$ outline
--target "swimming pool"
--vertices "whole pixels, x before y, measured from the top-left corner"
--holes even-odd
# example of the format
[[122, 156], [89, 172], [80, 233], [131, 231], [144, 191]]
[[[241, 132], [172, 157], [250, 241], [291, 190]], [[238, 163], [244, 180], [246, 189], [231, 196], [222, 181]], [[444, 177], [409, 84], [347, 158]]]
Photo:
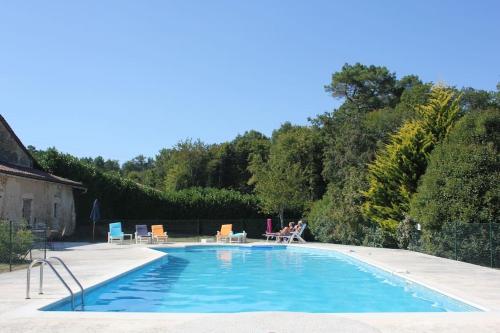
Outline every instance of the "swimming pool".
[[[319, 313], [374, 312], [458, 312], [481, 311], [471, 306], [357, 260], [351, 257], [335, 251], [279, 246], [189, 246], [184, 248], [157, 249], [168, 254], [149, 264], [90, 290], [85, 293], [85, 311], [217, 313], [263, 311], [289, 311]], [[64, 300], [42, 309], [50, 311], [71, 311], [69, 300]]]

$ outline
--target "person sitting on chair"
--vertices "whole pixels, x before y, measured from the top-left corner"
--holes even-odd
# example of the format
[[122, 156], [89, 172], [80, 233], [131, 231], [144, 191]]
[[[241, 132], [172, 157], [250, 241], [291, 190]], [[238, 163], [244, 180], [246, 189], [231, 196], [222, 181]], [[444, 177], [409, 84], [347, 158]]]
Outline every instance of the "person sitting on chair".
[[290, 223], [278, 232], [278, 236], [276, 237], [276, 241], [279, 242], [281, 242], [282, 238], [282, 236], [290, 235], [294, 230], [295, 224], [294, 222], [290, 222]]
[[302, 230], [303, 224], [302, 220], [299, 220], [297, 224], [295, 226], [293, 230], [293, 232], [300, 232], [301, 228]]

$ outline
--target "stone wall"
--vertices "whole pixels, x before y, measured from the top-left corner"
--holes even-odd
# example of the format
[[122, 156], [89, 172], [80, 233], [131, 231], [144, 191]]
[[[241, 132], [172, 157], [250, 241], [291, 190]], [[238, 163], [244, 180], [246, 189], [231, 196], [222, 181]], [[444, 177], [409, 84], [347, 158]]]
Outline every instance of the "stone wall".
[[4, 125], [0, 121], [0, 161], [10, 163], [16, 165], [27, 167], [32, 167], [32, 161], [28, 154], [20, 147], [17, 141], [13, 138], [11, 134]]
[[21, 222], [23, 219], [23, 200], [31, 201], [31, 215], [29, 223], [32, 224], [36, 221], [46, 223], [52, 230], [56, 230], [62, 235], [68, 235], [72, 234], [75, 228], [75, 210], [74, 205], [73, 190], [71, 186], [26, 178], [0, 174], [0, 219]]

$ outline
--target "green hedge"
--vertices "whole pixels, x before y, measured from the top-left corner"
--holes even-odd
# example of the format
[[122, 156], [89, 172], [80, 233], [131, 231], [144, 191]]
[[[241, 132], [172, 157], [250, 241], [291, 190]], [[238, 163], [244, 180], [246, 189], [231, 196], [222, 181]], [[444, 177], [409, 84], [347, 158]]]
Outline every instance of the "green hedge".
[[82, 162], [68, 154], [63, 154], [52, 148], [45, 151], [40, 151], [35, 154], [38, 161], [45, 170], [56, 175], [73, 180], [82, 182], [87, 189], [87, 193], [75, 193], [75, 205], [77, 216], [77, 224], [81, 222], [88, 223], [92, 204], [95, 198], [100, 199], [101, 213], [103, 219], [191, 219], [206, 218], [210, 219], [251, 218], [262, 217], [258, 209], [258, 200], [256, 196], [229, 190], [206, 188], [195, 188], [172, 192], [163, 192], [141, 185], [130, 180], [116, 175], [100, 172], [93, 166]]

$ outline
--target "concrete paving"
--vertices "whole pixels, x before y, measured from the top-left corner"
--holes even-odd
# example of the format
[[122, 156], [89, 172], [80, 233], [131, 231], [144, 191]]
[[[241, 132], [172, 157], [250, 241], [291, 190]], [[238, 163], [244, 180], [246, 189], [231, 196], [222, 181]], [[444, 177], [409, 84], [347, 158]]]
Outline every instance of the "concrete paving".
[[[67, 292], [46, 268], [43, 296], [38, 294], [38, 268], [33, 272], [31, 299], [25, 300], [26, 270], [0, 274], [0, 332], [76, 332], [267, 332], [465, 332], [500, 332], [500, 271], [496, 270], [403, 250], [384, 249], [311, 243], [297, 246], [319, 248], [338, 251], [391, 272], [482, 308], [487, 311], [466, 313], [371, 313], [349, 314], [322, 314], [275, 312], [217, 314], [76, 312], [42, 312], [39, 308], [67, 296]], [[57, 247], [57, 251], [50, 251], [48, 255], [61, 257], [68, 265], [86, 288], [95, 285], [161, 257], [165, 254], [150, 248], [146, 245], [81, 244], [75, 247], [65, 246]], [[182, 246], [187, 244], [170, 244], [166, 246]]]

